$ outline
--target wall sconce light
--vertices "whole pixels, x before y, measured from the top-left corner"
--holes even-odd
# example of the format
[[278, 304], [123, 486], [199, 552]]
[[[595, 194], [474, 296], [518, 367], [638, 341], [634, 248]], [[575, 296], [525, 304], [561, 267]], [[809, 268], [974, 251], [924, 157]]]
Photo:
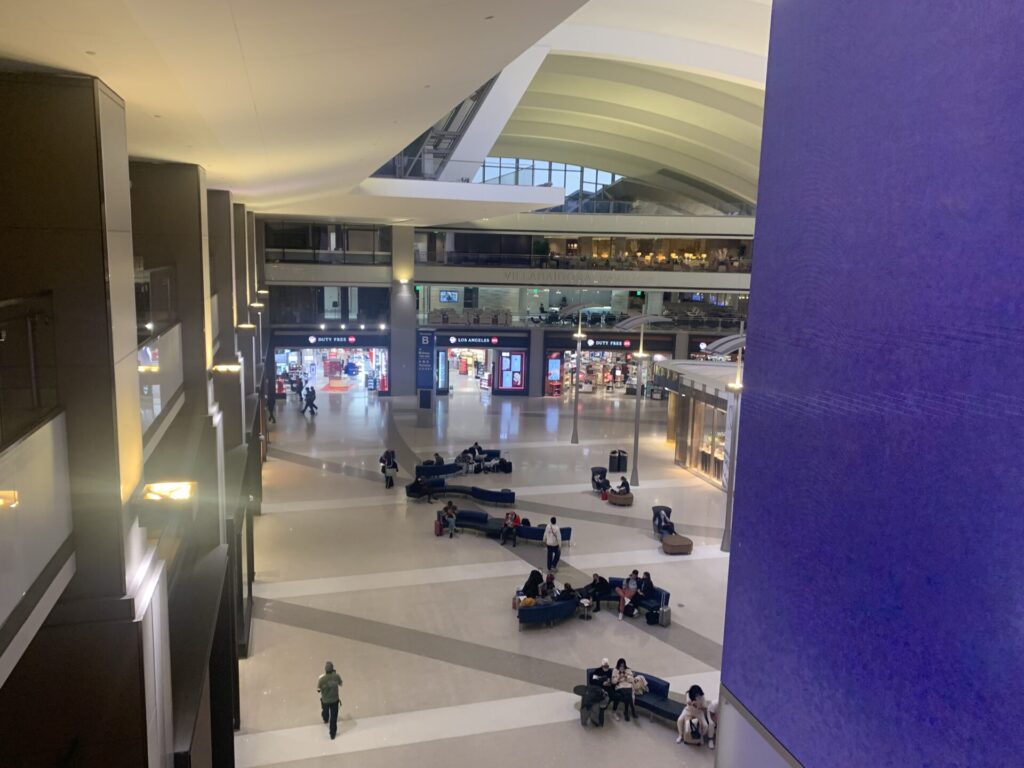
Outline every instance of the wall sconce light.
[[0, 509], [13, 509], [19, 506], [19, 496], [17, 490], [0, 490]]
[[365, 324], [360, 324], [360, 330], [365, 330], [366, 327]]
[[346, 330], [347, 326], [344, 323], [339, 325], [341, 330]]
[[408, 278], [401, 278], [398, 282], [402, 285], [406, 285], [410, 282]]
[[322, 323], [319, 326], [320, 330], [325, 330], [326, 328], [326, 324]]
[[240, 323], [236, 325], [236, 329], [241, 330], [255, 330], [256, 327], [255, 324], [249, 323]]
[[142, 364], [138, 366], [138, 373], [157, 373], [161, 370], [158, 364]]
[[261, 302], [256, 301], [258, 302], [251, 302], [249, 306], [253, 309], [263, 309], [265, 305]]
[[212, 366], [211, 370], [216, 373], [239, 373], [241, 370], [241, 365], [237, 363], [227, 363], [225, 364], [216, 364]]
[[727, 390], [734, 392], [739, 392], [743, 390], [743, 386], [742, 382], [737, 381], [733, 381], [726, 384]]
[[386, 324], [382, 323], [379, 325], [379, 329], [382, 331], [386, 330]]
[[193, 481], [165, 481], [145, 484], [140, 495], [133, 503], [139, 518], [139, 524], [143, 527], [161, 526], [165, 524], [169, 516], [184, 516], [194, 520], [196, 513], [196, 496], [197, 484]]
[[255, 292], [259, 295], [269, 295], [269, 290], [265, 288], [260, 288]]

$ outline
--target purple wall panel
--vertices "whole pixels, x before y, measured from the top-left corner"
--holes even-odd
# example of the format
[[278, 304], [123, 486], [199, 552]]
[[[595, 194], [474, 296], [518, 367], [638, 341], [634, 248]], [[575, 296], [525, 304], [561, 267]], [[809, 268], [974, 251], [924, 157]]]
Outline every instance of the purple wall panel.
[[1020, 765], [1024, 751], [1024, 289], [1024, 4], [1016, 0], [838, 2], [834, 0], [775, 0], [773, 17], [747, 361], [722, 681], [806, 767]]

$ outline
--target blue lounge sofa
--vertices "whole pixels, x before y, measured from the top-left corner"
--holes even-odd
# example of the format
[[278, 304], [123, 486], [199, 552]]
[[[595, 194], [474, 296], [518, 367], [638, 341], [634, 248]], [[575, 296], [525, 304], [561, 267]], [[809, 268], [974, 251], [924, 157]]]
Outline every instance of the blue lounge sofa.
[[[674, 722], [681, 715], [685, 705], [668, 697], [670, 685], [667, 681], [647, 673], [634, 671], [634, 675], [641, 675], [647, 680], [649, 692], [635, 698], [635, 704], [638, 709], [644, 709], [650, 713], [652, 720], [654, 716], [660, 717]], [[589, 685], [596, 668], [589, 668], [586, 672], [586, 681]]]
[[[517, 538], [529, 541], [543, 542], [543, 536], [546, 525], [530, 526], [525, 526], [521, 525], [517, 527]], [[568, 544], [571, 540], [572, 532], [572, 527], [560, 526], [561, 541]]]
[[[431, 478], [426, 481], [431, 495], [439, 497], [458, 496], [469, 497], [481, 502], [497, 505], [511, 505], [515, 503], [515, 492], [509, 489], [488, 489], [472, 486], [450, 485], [442, 478]], [[405, 486], [407, 498], [421, 499], [428, 494], [418, 491], [413, 483]]]
[[573, 600], [546, 602], [526, 607], [520, 606], [518, 610], [518, 618], [521, 631], [523, 624], [543, 624], [552, 625], [557, 622], [575, 615], [579, 600]]
[[443, 465], [427, 464], [418, 464], [415, 468], [415, 477], [422, 477], [426, 478], [443, 477], [461, 474], [465, 471], [465, 466], [459, 464], [452, 463]]

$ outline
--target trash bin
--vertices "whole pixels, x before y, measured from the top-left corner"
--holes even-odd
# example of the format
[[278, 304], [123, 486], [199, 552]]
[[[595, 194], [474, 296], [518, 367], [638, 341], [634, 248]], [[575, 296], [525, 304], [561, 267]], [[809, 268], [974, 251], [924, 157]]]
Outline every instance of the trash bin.
[[612, 450], [609, 455], [609, 473], [622, 472], [626, 472], [628, 468], [627, 455], [625, 451], [621, 450]]

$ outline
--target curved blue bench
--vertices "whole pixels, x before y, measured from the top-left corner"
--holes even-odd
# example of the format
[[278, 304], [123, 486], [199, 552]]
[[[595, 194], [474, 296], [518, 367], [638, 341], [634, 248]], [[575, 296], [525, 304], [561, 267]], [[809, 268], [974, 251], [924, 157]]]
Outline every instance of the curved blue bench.
[[521, 630], [522, 624], [552, 624], [574, 615], [578, 605], [578, 599], [561, 601], [547, 602], [527, 607], [520, 606], [518, 610], [518, 618]]
[[[460, 496], [469, 497], [482, 502], [500, 505], [510, 505], [515, 503], [515, 492], [508, 489], [499, 490], [457, 485], [450, 485], [442, 478], [430, 478], [427, 482], [431, 495], [438, 496]], [[427, 495], [423, 492], [418, 492], [413, 484], [409, 484], [405, 486], [407, 497], [417, 499]]]
[[[635, 698], [635, 704], [638, 709], [644, 709], [653, 715], [674, 721], [681, 715], [685, 705], [668, 697], [670, 685], [667, 681], [647, 673], [633, 670], [635, 675], [641, 675], [647, 680], [649, 692]], [[596, 668], [589, 668], [586, 672], [586, 681], [589, 685]]]
[[[525, 526], [521, 525], [517, 527], [517, 537], [524, 540], [542, 542], [544, 532], [546, 525], [530, 526]], [[572, 527], [560, 526], [561, 538], [561, 542], [570, 542], [572, 534]]]
[[451, 463], [438, 466], [434, 464], [420, 464], [415, 466], [415, 477], [434, 478], [460, 474], [464, 471], [465, 466], [459, 464]]

